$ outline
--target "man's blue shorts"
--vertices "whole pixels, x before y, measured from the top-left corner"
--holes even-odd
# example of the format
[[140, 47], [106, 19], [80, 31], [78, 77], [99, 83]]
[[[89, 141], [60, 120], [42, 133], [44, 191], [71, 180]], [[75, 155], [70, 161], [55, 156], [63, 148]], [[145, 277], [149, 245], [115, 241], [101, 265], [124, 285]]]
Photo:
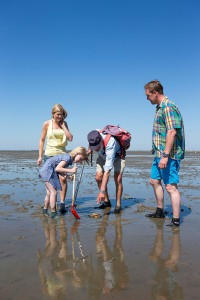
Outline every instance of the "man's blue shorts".
[[162, 180], [163, 180], [164, 184], [174, 184], [179, 183], [179, 177], [178, 173], [180, 168], [180, 160], [176, 160], [169, 158], [168, 160], [167, 167], [163, 169], [160, 169], [158, 166], [161, 159], [162, 158], [157, 158], [155, 157], [152, 165], [151, 174], [151, 179]]

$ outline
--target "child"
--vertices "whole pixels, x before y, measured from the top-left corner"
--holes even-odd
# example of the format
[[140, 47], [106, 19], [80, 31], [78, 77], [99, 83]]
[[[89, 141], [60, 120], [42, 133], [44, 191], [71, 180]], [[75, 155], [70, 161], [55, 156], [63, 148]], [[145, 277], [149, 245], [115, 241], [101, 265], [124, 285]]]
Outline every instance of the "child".
[[51, 218], [55, 218], [57, 214], [56, 209], [57, 190], [62, 190], [58, 175], [58, 174], [64, 177], [66, 177], [69, 172], [73, 174], [77, 172], [77, 167], [66, 168], [74, 162], [88, 161], [88, 155], [86, 149], [83, 147], [77, 147], [68, 154], [62, 154], [56, 155], [46, 161], [39, 171], [39, 177], [45, 181], [46, 189], [46, 195], [44, 203], [43, 214], [48, 216], [48, 210], [49, 204], [51, 209]]

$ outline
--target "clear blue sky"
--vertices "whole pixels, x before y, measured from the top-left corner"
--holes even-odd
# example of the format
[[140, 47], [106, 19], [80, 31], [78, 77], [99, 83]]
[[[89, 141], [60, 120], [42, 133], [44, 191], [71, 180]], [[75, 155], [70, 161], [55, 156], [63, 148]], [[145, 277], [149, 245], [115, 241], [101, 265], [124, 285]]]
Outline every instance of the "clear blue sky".
[[69, 111], [67, 120], [71, 131], [74, 135], [74, 141], [68, 146], [68, 150], [79, 145], [87, 146], [87, 133], [94, 129], [103, 127], [107, 124], [119, 124], [133, 134], [132, 150], [146, 150], [151, 149], [151, 132], [155, 108], [146, 99], [144, 92], [144, 84], [153, 79], [159, 79], [163, 85], [165, 94], [178, 105], [184, 118], [186, 133], [186, 150], [200, 150], [200, 20], [199, 16], [200, 8], [200, 0], [61, 0], [0, 0], [0, 90], [1, 112], [0, 122], [1, 128], [0, 150], [26, 150], [37, 149], [43, 122], [51, 117], [51, 109], [54, 104], [60, 103]]

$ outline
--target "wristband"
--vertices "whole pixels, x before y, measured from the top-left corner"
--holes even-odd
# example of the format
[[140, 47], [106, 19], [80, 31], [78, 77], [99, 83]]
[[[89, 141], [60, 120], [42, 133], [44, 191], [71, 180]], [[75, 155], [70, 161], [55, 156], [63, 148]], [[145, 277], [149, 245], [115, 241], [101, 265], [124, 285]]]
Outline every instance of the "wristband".
[[99, 192], [105, 195], [106, 194], [105, 190], [100, 190]]
[[165, 158], [168, 158], [169, 156], [169, 154], [168, 154], [164, 152], [163, 152], [162, 156]]

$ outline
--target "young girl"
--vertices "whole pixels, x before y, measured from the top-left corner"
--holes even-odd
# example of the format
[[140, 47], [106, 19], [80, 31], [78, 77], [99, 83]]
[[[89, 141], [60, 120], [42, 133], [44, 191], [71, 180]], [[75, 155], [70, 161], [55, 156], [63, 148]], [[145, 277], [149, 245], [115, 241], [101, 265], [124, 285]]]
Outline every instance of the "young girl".
[[43, 214], [48, 215], [48, 210], [49, 204], [51, 209], [51, 218], [55, 218], [57, 214], [56, 210], [57, 190], [62, 190], [61, 184], [59, 178], [59, 174], [67, 178], [67, 174], [69, 173], [73, 174], [77, 172], [77, 167], [67, 168], [74, 162], [88, 161], [88, 155], [86, 149], [83, 147], [77, 147], [68, 154], [62, 154], [56, 155], [48, 159], [39, 170], [39, 177], [45, 181], [46, 189], [46, 196], [44, 202]]

